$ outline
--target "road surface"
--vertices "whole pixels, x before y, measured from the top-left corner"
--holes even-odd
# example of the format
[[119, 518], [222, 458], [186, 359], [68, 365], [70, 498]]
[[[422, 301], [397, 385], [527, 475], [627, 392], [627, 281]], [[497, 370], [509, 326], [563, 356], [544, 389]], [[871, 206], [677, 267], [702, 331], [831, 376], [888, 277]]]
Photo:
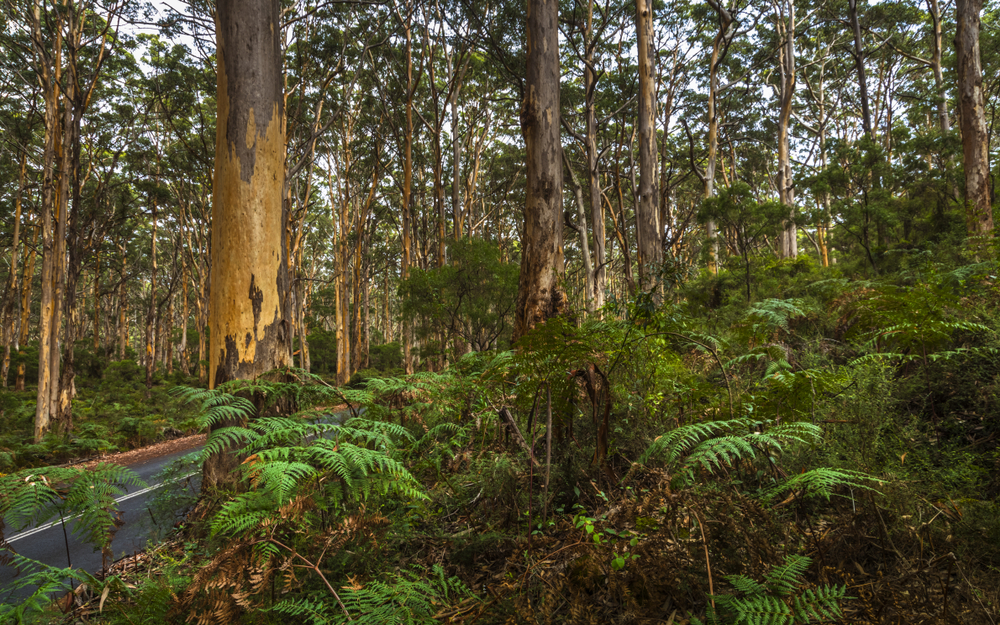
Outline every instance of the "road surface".
[[[121, 462], [137, 474], [149, 487], [124, 494], [117, 499], [124, 524], [117, 532], [112, 543], [113, 560], [145, 550], [148, 541], [161, 539], [176, 523], [184, 512], [185, 502], [192, 499], [179, 497], [187, 493], [196, 496], [200, 488], [200, 465], [193, 460], [201, 450], [200, 446], [151, 458], [144, 457], [133, 463]], [[58, 518], [21, 531], [8, 537], [7, 541], [20, 555], [57, 567], [72, 567], [96, 573], [103, 567], [102, 554], [92, 546], [84, 543], [73, 534], [74, 520], [66, 519], [65, 526]], [[14, 567], [0, 565], [0, 603], [15, 603], [31, 594], [35, 588], [10, 589], [11, 584], [18, 572]], [[340, 424], [351, 415], [349, 411], [328, 414], [321, 422]], [[169, 479], [164, 480], [160, 474], [174, 462], [178, 463]], [[366, 412], [363, 406], [357, 414]]]
[[[149, 540], [163, 535], [176, 522], [178, 510], [153, 505], [158, 496], [183, 494], [184, 490], [196, 495], [200, 486], [199, 467], [193, 464], [181, 473], [182, 479], [175, 478], [161, 482], [155, 479], [168, 465], [198, 452], [201, 448], [187, 449], [128, 465], [149, 487], [128, 493], [118, 498], [124, 524], [116, 534], [112, 543], [114, 559], [144, 550]], [[8, 536], [6, 541], [21, 555], [54, 566], [65, 567], [69, 565], [92, 572], [100, 571], [102, 565], [102, 554], [73, 535], [74, 520], [67, 520], [64, 527], [59, 518]], [[18, 571], [12, 566], [0, 566], [0, 603], [12, 603], [31, 594], [34, 589], [28, 588], [12, 591], [10, 585]], [[67, 556], [67, 537], [69, 552]]]

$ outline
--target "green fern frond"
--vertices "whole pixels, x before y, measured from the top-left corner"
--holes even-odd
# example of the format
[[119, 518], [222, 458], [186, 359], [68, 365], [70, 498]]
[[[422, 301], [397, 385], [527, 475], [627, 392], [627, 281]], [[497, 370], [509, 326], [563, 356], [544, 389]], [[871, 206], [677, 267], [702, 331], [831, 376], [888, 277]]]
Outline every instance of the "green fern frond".
[[[803, 576], [812, 562], [807, 556], [789, 555], [783, 564], [772, 569], [761, 584], [742, 575], [731, 575], [725, 577], [739, 594], [712, 596], [715, 605], [707, 610], [707, 622], [711, 625], [790, 625], [833, 620], [841, 616], [840, 602], [846, 598], [846, 586], [824, 586], [817, 588], [803, 588]], [[703, 625], [701, 620], [691, 616], [690, 621], [693, 625]]]
[[104, 583], [85, 570], [70, 568], [57, 568], [12, 552], [9, 566], [21, 572], [18, 576], [12, 579], [4, 589], [5, 593], [27, 588], [32, 589], [31, 594], [17, 603], [0, 603], [0, 622], [25, 623], [28, 616], [41, 613], [51, 608], [53, 596], [71, 591], [78, 583], [86, 583], [91, 588], [99, 592]]
[[766, 493], [764, 498], [771, 500], [775, 499], [791, 491], [800, 491], [805, 498], [822, 497], [828, 501], [837, 489], [850, 488], [878, 493], [879, 491], [867, 483], [873, 482], [880, 483], [878, 479], [865, 473], [848, 469], [837, 469], [826, 467], [821, 467], [792, 476]]

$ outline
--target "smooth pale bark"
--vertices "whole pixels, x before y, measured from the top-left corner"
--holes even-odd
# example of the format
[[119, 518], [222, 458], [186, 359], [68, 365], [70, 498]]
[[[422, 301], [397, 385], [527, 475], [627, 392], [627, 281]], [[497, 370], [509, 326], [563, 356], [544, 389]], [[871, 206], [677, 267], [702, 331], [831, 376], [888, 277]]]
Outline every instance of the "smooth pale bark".
[[606, 232], [599, 176], [599, 155], [597, 135], [596, 100], [596, 88], [599, 77], [594, 70], [596, 59], [596, 45], [594, 31], [594, 0], [588, 0], [586, 29], [584, 33], [584, 111], [586, 127], [585, 146], [587, 165], [587, 176], [591, 215], [590, 221], [594, 240], [593, 299], [587, 310], [600, 310], [604, 304], [604, 297], [607, 286], [606, 257]]
[[[209, 387], [214, 388], [233, 379], [255, 379], [271, 369], [290, 365], [291, 320], [287, 295], [289, 287], [285, 227], [289, 219], [283, 199], [285, 160], [284, 96], [281, 70], [280, 7], [278, 0], [218, 0], [216, 18], [217, 54], [217, 126], [215, 168], [213, 180], [212, 251], [210, 306]], [[236, 482], [233, 472], [239, 461], [233, 454], [223, 453], [210, 457], [204, 464], [203, 488], [210, 490]]]
[[657, 285], [657, 272], [662, 262], [662, 235], [659, 222], [659, 197], [655, 172], [657, 159], [656, 130], [655, 82], [653, 78], [652, 21], [652, 0], [636, 0], [636, 24], [638, 41], [639, 92], [638, 133], [639, 137], [639, 169], [638, 200], [636, 211], [637, 258], [640, 280], [640, 288], [645, 291], [652, 291]]
[[784, 222], [780, 240], [780, 258], [795, 258], [797, 254], [797, 228], [795, 223], [794, 186], [790, 154], [789, 129], [796, 84], [795, 51], [795, 8], [793, 0], [783, 0], [778, 6], [777, 24], [783, 39], [779, 52], [780, 87], [779, 92], [778, 141], [778, 169], [776, 181], [780, 203], [790, 211], [789, 219]]
[[581, 254], [584, 267], [584, 288], [587, 313], [595, 313], [595, 300], [594, 275], [589, 248], [587, 221], [582, 188], [564, 150], [563, 159], [570, 177], [571, 185], [573, 189], [575, 202], [577, 209], [577, 224], [568, 223], [577, 233], [580, 238]]
[[[966, 188], [966, 209], [967, 232], [970, 237], [993, 237], [993, 221], [989, 187], [990, 177], [988, 154], [988, 129], [985, 115], [982, 70], [980, 51], [980, 14], [982, 10], [982, 0], [956, 0], [956, 41], [959, 106]], [[976, 244], [985, 253], [984, 241]]]
[[560, 75], [558, 33], [558, 0], [529, 0], [527, 7], [527, 66], [523, 107], [521, 113], [521, 125], [526, 145], [526, 192], [524, 236], [513, 340], [518, 340], [538, 324], [565, 311], [566, 298], [559, 284], [564, 271], [562, 220], [562, 173], [560, 133]]
[[33, 16], [34, 42], [39, 73], [43, 88], [44, 105], [44, 135], [41, 206], [42, 255], [41, 288], [39, 311], [39, 357], [37, 394], [33, 436], [35, 442], [39, 443], [49, 429], [52, 385], [51, 343], [58, 330], [53, 323], [56, 306], [54, 300], [54, 277], [56, 270], [56, 248], [53, 230], [53, 212], [57, 194], [54, 168], [57, 146], [61, 133], [57, 120], [59, 107], [58, 88], [61, 64], [61, 23], [56, 19], [56, 44], [54, 50], [54, 58], [50, 58], [44, 46], [40, 28], [40, 9], [36, 4]]

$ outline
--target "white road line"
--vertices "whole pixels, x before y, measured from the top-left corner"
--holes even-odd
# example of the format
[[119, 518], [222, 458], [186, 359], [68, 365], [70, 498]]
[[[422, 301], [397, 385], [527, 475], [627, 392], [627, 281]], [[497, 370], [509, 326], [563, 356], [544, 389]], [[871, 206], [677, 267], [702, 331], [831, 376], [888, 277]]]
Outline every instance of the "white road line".
[[[199, 472], [193, 472], [186, 475], [125, 495], [115, 499], [115, 503], [120, 503], [127, 500], [147, 493], [158, 489], [170, 484], [175, 483], [196, 475]], [[61, 520], [57, 520], [20, 533], [6, 539], [8, 544], [31, 536], [44, 531], [60, 524]], [[65, 521], [71, 521], [83, 516], [79, 514], [65, 519]]]

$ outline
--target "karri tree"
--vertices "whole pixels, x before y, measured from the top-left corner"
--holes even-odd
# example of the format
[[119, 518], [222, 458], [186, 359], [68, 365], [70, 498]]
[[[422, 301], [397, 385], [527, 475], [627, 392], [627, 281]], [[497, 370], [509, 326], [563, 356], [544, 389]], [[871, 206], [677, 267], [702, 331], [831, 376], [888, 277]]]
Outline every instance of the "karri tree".
[[[212, 230], [212, 255], [210, 317], [209, 382], [211, 389], [229, 380], [253, 378], [290, 362], [290, 320], [285, 232], [287, 220], [282, 201], [285, 166], [285, 140], [280, 29], [280, 3], [276, 0], [219, 0], [217, 7], [217, 123]], [[237, 459], [220, 454], [205, 462], [204, 483], [207, 488], [226, 483]]]
[[527, 10], [527, 67], [521, 123], [526, 145], [526, 196], [524, 212], [525, 219], [522, 257], [513, 337], [515, 341], [539, 323], [564, 312], [567, 297], [558, 283], [564, 271], [562, 220], [562, 147], [560, 141], [560, 72], [558, 44], [558, 0], [529, 0]]
[[956, 44], [958, 79], [958, 97], [964, 161], [966, 188], [966, 207], [967, 229], [970, 237], [990, 237], [993, 232], [993, 219], [990, 199], [989, 142], [984, 100], [982, 67], [980, 51], [980, 15], [982, 8], [982, 0], [957, 0], [956, 5]]

